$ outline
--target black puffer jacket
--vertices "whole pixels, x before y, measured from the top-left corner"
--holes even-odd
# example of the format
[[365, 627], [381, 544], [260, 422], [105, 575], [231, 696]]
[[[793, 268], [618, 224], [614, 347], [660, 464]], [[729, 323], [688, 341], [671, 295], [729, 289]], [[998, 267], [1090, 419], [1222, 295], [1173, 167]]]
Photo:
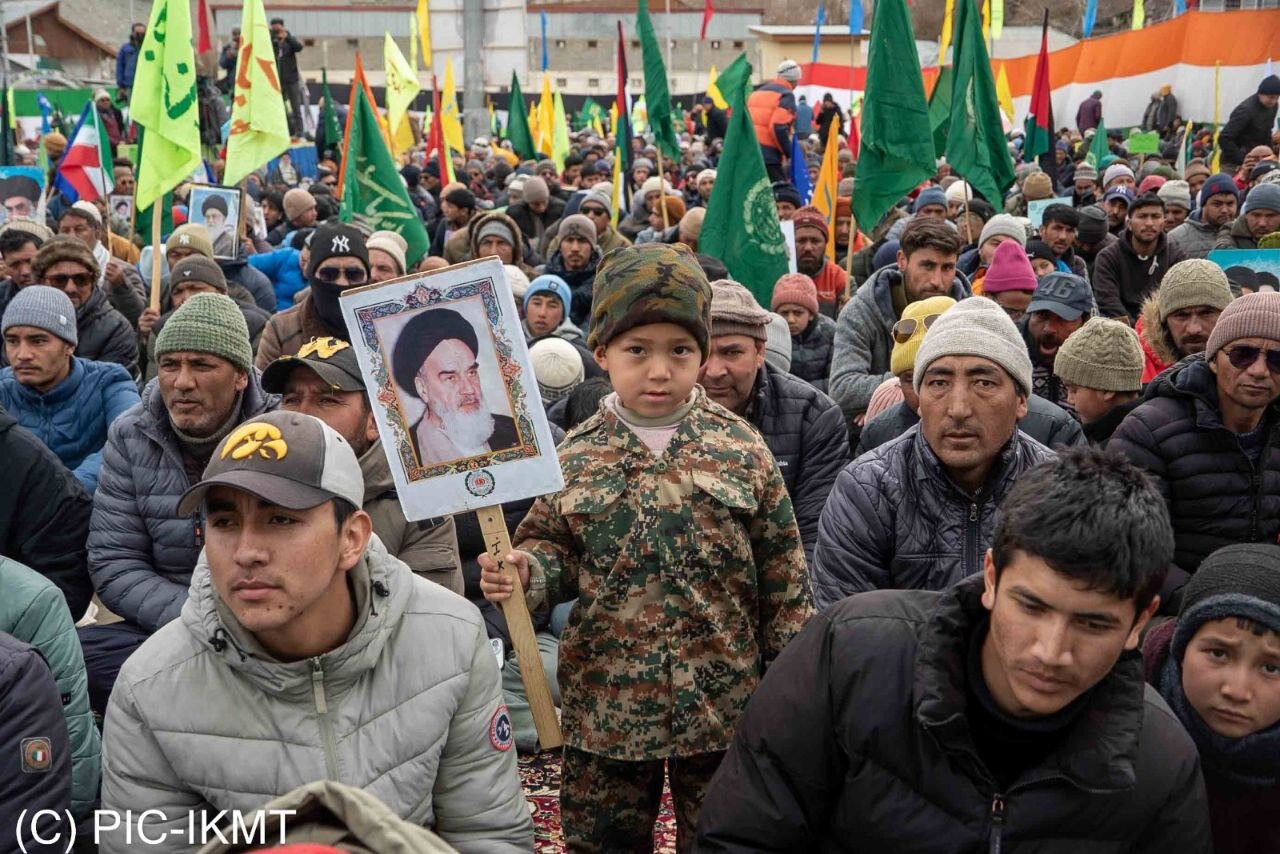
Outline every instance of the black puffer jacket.
[[126, 318], [111, 305], [105, 293], [100, 288], [94, 288], [90, 296], [76, 311], [77, 334], [78, 342], [74, 354], [87, 360], [120, 363], [134, 376], [138, 376], [138, 335]]
[[[1030, 395], [1027, 400], [1028, 414], [1018, 422], [1019, 430], [1047, 447], [1056, 448], [1086, 444], [1086, 438], [1080, 422], [1060, 407], [1036, 395]], [[903, 401], [876, 416], [864, 426], [859, 438], [857, 456], [864, 454], [898, 437], [919, 422], [919, 415], [908, 407]]]
[[[20, 822], [32, 822], [32, 813], [49, 809], [60, 816], [68, 813], [71, 805], [72, 753], [58, 688], [48, 666], [37, 649], [0, 632], [0, 824], [7, 837], [18, 830]], [[18, 832], [16, 836], [5, 839], [4, 852], [51, 852], [65, 850], [67, 844], [35, 845], [29, 833]]]
[[836, 325], [834, 319], [822, 314], [816, 314], [799, 336], [792, 336], [792, 356], [790, 373], [808, 382], [820, 391], [826, 392], [834, 347]]
[[848, 436], [840, 409], [831, 398], [800, 379], [767, 364], [759, 372], [747, 417], [761, 434], [779, 466], [795, 511], [808, 564], [812, 566], [821, 514], [837, 476], [850, 459]]
[[955, 484], [916, 426], [899, 438], [858, 459], [840, 473], [820, 520], [818, 542], [810, 571], [815, 604], [822, 609], [854, 593], [878, 589], [918, 589], [941, 590], [982, 569], [982, 555], [990, 545], [997, 506], [1021, 472], [1054, 455], [1052, 451], [1018, 430], [1002, 450], [997, 465], [978, 495], [969, 495]]
[[1118, 426], [1107, 448], [1108, 454], [1122, 454], [1154, 475], [1167, 502], [1175, 534], [1175, 563], [1183, 570], [1193, 573], [1208, 554], [1225, 545], [1241, 542], [1276, 542], [1280, 527], [1280, 405], [1273, 403], [1266, 412], [1267, 443], [1257, 466], [1242, 451], [1236, 436], [1222, 423], [1215, 377], [1201, 354], [1188, 357], [1154, 379], [1148, 386], [1142, 403]]
[[1205, 792], [1194, 744], [1155, 690], [1144, 685], [1140, 654], [1128, 651], [1094, 689], [1062, 746], [1001, 793], [974, 746], [966, 714], [966, 655], [971, 636], [987, 622], [978, 578], [943, 592], [885, 591], [851, 598], [810, 620], [769, 669], [735, 730], [734, 740], [700, 806], [697, 852], [926, 852], [944, 854], [1009, 851], [1054, 854], [1101, 852], [1204, 854], [1212, 850]]

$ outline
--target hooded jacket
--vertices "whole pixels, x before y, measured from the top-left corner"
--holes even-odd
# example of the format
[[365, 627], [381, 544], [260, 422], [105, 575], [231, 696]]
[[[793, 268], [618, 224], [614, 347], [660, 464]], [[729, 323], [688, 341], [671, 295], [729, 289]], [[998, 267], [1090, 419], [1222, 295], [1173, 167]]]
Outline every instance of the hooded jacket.
[[[894, 306], [893, 289], [903, 283], [902, 274], [896, 266], [888, 266], [881, 269], [859, 288], [840, 312], [834, 338], [834, 351], [828, 388], [830, 394], [840, 405], [848, 421], [865, 411], [876, 387], [891, 376], [889, 371], [892, 346], [892, 328], [899, 315]], [[958, 301], [971, 295], [969, 281], [961, 274], [957, 273], [947, 294]]]
[[1253, 236], [1244, 215], [1240, 214], [1229, 224], [1220, 227], [1213, 249], [1246, 249], [1250, 250], [1259, 248], [1257, 241]]
[[969, 676], [965, 658], [974, 634], [990, 622], [981, 603], [982, 579], [971, 579], [942, 592], [886, 591], [853, 597], [812, 619], [765, 676], [703, 801], [698, 820], [698, 852], [870, 851], [969, 854], [980, 851], [1055, 854], [1102, 852], [1206, 854], [1212, 850], [1204, 787], [1195, 746], [1167, 705], [1143, 681], [1140, 654], [1124, 652], [1111, 670], [1085, 697], [1085, 705], [1061, 746], [1002, 790], [976, 749], [966, 712]]
[[1216, 248], [1220, 228], [1208, 225], [1196, 219], [1188, 218], [1169, 232], [1168, 239], [1185, 258], [1204, 258]]
[[230, 290], [234, 290], [237, 286], [244, 289], [257, 307], [269, 315], [277, 311], [278, 301], [272, 280], [266, 273], [249, 264], [248, 258], [241, 249], [237, 259], [215, 259], [224, 273]]
[[827, 392], [833, 357], [836, 323], [832, 318], [820, 313], [814, 315], [809, 324], [799, 335], [791, 338], [792, 354], [790, 373], [808, 382], [820, 391]]
[[125, 369], [118, 364], [89, 361], [72, 356], [69, 375], [46, 393], [41, 393], [18, 382], [11, 366], [0, 370], [0, 405], [50, 448], [81, 483], [91, 496], [96, 488], [102, 448], [106, 441], [108, 428], [113, 421], [139, 401], [136, 385]]
[[1158, 375], [1181, 359], [1182, 355], [1177, 352], [1165, 326], [1160, 320], [1158, 299], [1156, 295], [1151, 295], [1144, 301], [1140, 316], [1135, 326], [1144, 355], [1144, 368], [1141, 380], [1144, 385], [1150, 382]]
[[563, 279], [570, 288], [571, 300], [570, 319], [574, 325], [580, 329], [590, 322], [593, 299], [593, 288], [595, 276], [602, 257], [600, 249], [596, 248], [584, 269], [577, 271], [570, 271], [565, 268], [562, 253], [557, 249], [541, 269], [542, 274], [553, 274]]
[[77, 333], [78, 342], [74, 354], [87, 360], [111, 362], [123, 365], [130, 374], [136, 376], [138, 372], [138, 345], [137, 334], [127, 319], [111, 305], [103, 291], [94, 287], [89, 297], [76, 311]]
[[[389, 556], [375, 536], [350, 575], [357, 621], [347, 639], [331, 651], [307, 660], [285, 663], [273, 658], [217, 598], [206, 559], [198, 563], [181, 617], [147, 640], [121, 669], [106, 717], [103, 742], [103, 809], [123, 810], [143, 804], [165, 815], [149, 823], [156, 837], [167, 827], [184, 827], [191, 811], [251, 810], [308, 782], [324, 778], [360, 788], [383, 802], [396, 817], [431, 828], [459, 852], [529, 851], [533, 841], [532, 824], [518, 778], [511, 740], [496, 730], [504, 711], [498, 670], [478, 613], [468, 602], [414, 575], [404, 563]], [[122, 829], [102, 839], [102, 854], [130, 851]], [[153, 850], [183, 851], [179, 836], [172, 836]], [[228, 744], [251, 745], [251, 749], [227, 750]]]
[[525, 257], [525, 241], [526, 237], [518, 224], [512, 218], [501, 212], [494, 211], [475, 217], [467, 227], [467, 245], [469, 253], [466, 260], [473, 260], [480, 257], [478, 236], [484, 225], [493, 220], [498, 220], [506, 224], [511, 230], [515, 237], [515, 244], [513, 248], [512, 263], [523, 271], [532, 280], [536, 275], [534, 267], [527, 263]]
[[[199, 515], [177, 516], [179, 497], [192, 485], [184, 469], [181, 448], [172, 428], [156, 379], [144, 388], [141, 401], [118, 419], [109, 428], [88, 535], [89, 569], [98, 596], [109, 610], [150, 633], [177, 617], [187, 597], [192, 572], [200, 552]], [[251, 372], [241, 399], [240, 422], [276, 408], [280, 398], [262, 391], [257, 370]]]
[[1168, 505], [1175, 536], [1175, 562], [1180, 569], [1193, 573], [1203, 559], [1221, 546], [1242, 542], [1275, 542], [1280, 531], [1280, 406], [1273, 402], [1263, 414], [1267, 440], [1258, 463], [1254, 464], [1241, 448], [1237, 436], [1222, 423], [1215, 377], [1201, 353], [1184, 359], [1149, 383], [1142, 402], [1119, 426], [1108, 445], [1108, 453], [1123, 455], [1152, 474]]
[[840, 473], [821, 516], [811, 575], [815, 603], [821, 610], [854, 593], [880, 589], [916, 589], [941, 590], [982, 570], [982, 557], [992, 540], [997, 508], [1019, 475], [1033, 466], [1054, 456], [1054, 452], [1017, 429], [1004, 445], [994, 468], [977, 494], [971, 495], [956, 485], [916, 425], [900, 437], [849, 463]]
[[1179, 248], [1169, 242], [1165, 233], [1158, 236], [1154, 252], [1144, 260], [1137, 255], [1130, 241], [1130, 235], [1127, 227], [1119, 234], [1116, 242], [1109, 245], [1098, 253], [1094, 266], [1092, 283], [1098, 309], [1102, 316], [1116, 318], [1128, 316], [1130, 322], [1137, 319], [1143, 300], [1157, 289], [1168, 269], [1185, 258]]

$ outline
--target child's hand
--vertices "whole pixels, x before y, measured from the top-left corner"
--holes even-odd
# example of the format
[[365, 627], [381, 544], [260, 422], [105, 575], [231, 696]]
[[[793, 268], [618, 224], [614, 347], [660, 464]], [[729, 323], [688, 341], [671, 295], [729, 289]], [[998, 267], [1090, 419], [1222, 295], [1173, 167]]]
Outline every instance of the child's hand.
[[[498, 561], [487, 552], [478, 556], [478, 563], [482, 570], [480, 582], [481, 590], [487, 601], [496, 604], [503, 602], [511, 596], [513, 589], [513, 583], [509, 577], [503, 574], [499, 568]], [[519, 551], [512, 551], [506, 557], [506, 562], [516, 567], [519, 577], [522, 590], [527, 589], [529, 582], [529, 559], [526, 553]]]

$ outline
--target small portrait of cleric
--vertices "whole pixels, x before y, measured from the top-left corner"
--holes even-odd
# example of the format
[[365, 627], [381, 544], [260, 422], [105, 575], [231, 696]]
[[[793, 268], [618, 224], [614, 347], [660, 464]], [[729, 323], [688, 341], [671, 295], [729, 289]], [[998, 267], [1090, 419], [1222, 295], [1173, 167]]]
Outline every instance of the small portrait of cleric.
[[478, 335], [476, 326], [458, 309], [442, 307], [419, 312], [406, 323], [395, 340], [391, 361], [394, 380], [403, 392], [417, 398], [423, 408], [421, 416], [409, 422], [409, 438], [420, 466], [440, 465], [518, 446], [520, 442], [502, 381], [498, 373], [491, 335], [487, 327]]

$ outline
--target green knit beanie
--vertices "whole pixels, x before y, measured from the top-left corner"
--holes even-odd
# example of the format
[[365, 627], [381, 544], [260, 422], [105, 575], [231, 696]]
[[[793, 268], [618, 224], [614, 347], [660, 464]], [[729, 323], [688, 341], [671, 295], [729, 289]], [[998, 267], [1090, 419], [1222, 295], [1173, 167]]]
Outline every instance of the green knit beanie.
[[1141, 378], [1145, 364], [1145, 358], [1137, 335], [1127, 324], [1111, 319], [1093, 318], [1069, 336], [1059, 349], [1054, 359], [1054, 374], [1063, 381], [1086, 388], [1119, 392], [1136, 392], [1142, 388]]
[[155, 353], [157, 358], [171, 352], [199, 352], [212, 354], [224, 358], [237, 368], [247, 373], [250, 369], [253, 357], [247, 325], [242, 312], [232, 299], [222, 294], [201, 293], [187, 299], [165, 322], [156, 340]]

